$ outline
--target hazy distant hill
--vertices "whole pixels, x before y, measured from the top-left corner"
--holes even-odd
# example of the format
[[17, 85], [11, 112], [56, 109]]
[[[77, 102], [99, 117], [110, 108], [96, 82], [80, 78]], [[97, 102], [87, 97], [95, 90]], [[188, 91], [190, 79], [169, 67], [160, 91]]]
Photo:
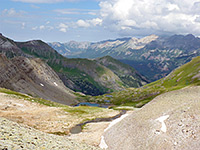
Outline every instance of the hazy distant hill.
[[[151, 35], [140, 39], [136, 38], [126, 38], [113, 40], [109, 40], [95, 43], [90, 43], [84, 44], [87, 42], [73, 42], [73, 48], [71, 42], [65, 43], [49, 43], [49, 45], [56, 49], [60, 53], [68, 57], [96, 58], [106, 56], [108, 55], [120, 60], [125, 63], [130, 65], [147, 77], [152, 81], [159, 79], [165, 76], [177, 67], [182, 65], [190, 61], [194, 57], [200, 55], [200, 39], [190, 34], [185, 36], [183, 35], [176, 35], [164, 37], [159, 37], [155, 35]], [[67, 51], [64, 49], [67, 48]]]

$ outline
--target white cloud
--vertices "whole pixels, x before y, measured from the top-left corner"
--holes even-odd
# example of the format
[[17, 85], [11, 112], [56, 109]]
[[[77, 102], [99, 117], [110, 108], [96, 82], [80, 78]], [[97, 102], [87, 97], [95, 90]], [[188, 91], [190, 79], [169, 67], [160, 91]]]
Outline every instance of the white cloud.
[[55, 10], [54, 11], [54, 12], [66, 15], [72, 15], [70, 14], [79, 15], [94, 15], [92, 16], [97, 15], [97, 10], [83, 9], [57, 9]]
[[13, 8], [9, 8], [11, 9], [4, 9], [2, 12], [2, 13], [4, 16], [13, 17], [19, 17], [23, 16], [26, 12], [22, 11], [17, 11]]
[[62, 23], [60, 23], [58, 27], [59, 29], [59, 31], [63, 32], [67, 32], [68, 26], [66, 24]]
[[26, 24], [24, 23], [26, 22], [23, 22], [21, 23], [22, 27], [20, 28], [24, 29]]
[[38, 27], [39, 26], [32, 27], [32, 30], [38, 30], [36, 29], [43, 30], [53, 30], [55, 28], [51, 26], [41, 25]]
[[142, 34], [140, 35], [155, 33], [178, 33], [182, 34], [189, 33], [196, 33], [200, 34], [200, 24], [199, 20], [200, 16], [199, 11], [200, 13], [200, 0], [181, 0], [183, 1], [177, 0], [150, 0], [152, 1], [146, 0], [105, 0], [99, 3], [100, 9], [100, 17], [102, 21], [101, 24], [106, 27], [112, 31], [117, 32], [121, 34]]
[[41, 30], [45, 29], [45, 27], [46, 26], [42, 25], [38, 28]]
[[35, 9], [39, 9], [40, 7], [32, 4], [29, 6]]
[[89, 21], [91, 25], [92, 24], [94, 26], [101, 25], [102, 24], [102, 20], [99, 18], [94, 18], [96, 19], [88, 20], [88, 23]]
[[96, 19], [88, 20], [81, 20], [81, 19], [76, 22], [76, 24], [80, 27], [85, 27], [85, 28], [94, 26], [101, 25], [102, 24], [102, 20], [99, 18], [94, 18]]
[[39, 28], [36, 26], [31, 28], [33, 29], [31, 30], [37, 30]]
[[82, 20], [78, 20], [77, 23], [78, 26], [81, 27], [90, 27], [90, 24], [86, 21]]
[[65, 28], [60, 28], [59, 31], [63, 32], [67, 32], [67, 29]]

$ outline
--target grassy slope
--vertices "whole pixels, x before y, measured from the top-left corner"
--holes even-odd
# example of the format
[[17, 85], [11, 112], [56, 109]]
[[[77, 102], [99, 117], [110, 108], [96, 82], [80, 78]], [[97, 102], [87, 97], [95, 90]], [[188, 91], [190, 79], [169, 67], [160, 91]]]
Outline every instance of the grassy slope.
[[140, 88], [129, 88], [123, 91], [111, 93], [112, 97], [107, 97], [106, 95], [94, 97], [86, 97], [87, 100], [90, 101], [104, 102], [104, 100], [110, 100], [112, 104], [121, 105], [129, 105], [137, 107], [141, 107], [142, 106], [151, 100], [158, 95], [166, 92], [175, 90], [183, 88], [187, 86], [199, 86], [200, 84], [200, 77], [194, 78], [195, 75], [199, 75], [200, 71], [200, 56], [199, 56], [195, 58], [190, 62], [176, 69], [166, 77], [157, 81], [154, 82], [146, 85]]
[[118, 76], [122, 81], [124, 86], [129, 87], [139, 87], [143, 85], [148, 82], [145, 78], [140, 75], [139, 74], [134, 68], [115, 59], [110, 56], [104, 56], [106, 57], [97, 58], [96, 61], [105, 66], [111, 70], [116, 74], [118, 75]]

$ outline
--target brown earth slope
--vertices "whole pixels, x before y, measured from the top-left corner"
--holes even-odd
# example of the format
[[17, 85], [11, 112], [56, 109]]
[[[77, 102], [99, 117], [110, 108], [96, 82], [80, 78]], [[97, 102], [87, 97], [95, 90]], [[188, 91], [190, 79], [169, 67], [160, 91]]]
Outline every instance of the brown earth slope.
[[113, 150], [174, 150], [190, 150], [188, 149], [198, 150], [200, 146], [200, 108], [200, 86], [195, 87], [191, 87], [163, 94], [157, 97], [145, 106], [140, 110], [133, 113], [117, 124], [111, 128], [104, 134], [108, 149]]

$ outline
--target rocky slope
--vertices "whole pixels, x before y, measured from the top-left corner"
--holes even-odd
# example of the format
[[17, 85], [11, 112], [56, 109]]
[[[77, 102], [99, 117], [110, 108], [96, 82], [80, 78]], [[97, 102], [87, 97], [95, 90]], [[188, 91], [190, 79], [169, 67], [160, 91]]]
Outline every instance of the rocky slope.
[[24, 93], [37, 97], [39, 97], [57, 102], [70, 105], [71, 104], [77, 103], [76, 96], [73, 94], [74, 92], [64, 86], [63, 82], [59, 79], [58, 75], [46, 64], [41, 60], [37, 58], [27, 58], [22, 56], [11, 58], [13, 59], [7, 59], [6, 55], [1, 54], [0, 57], [0, 86], [6, 88], [16, 91]]
[[122, 82], [117, 75], [116, 75], [109, 69], [99, 64], [94, 62], [93, 60], [85, 59], [72, 59], [66, 58], [63, 56], [59, 54], [53, 49], [45, 43], [41, 41], [29, 41], [27, 42], [23, 42], [17, 43], [18, 47], [21, 48], [24, 53], [31, 55], [34, 57], [38, 57], [45, 60], [50, 67], [55, 70], [55, 71], [59, 76], [65, 85], [71, 89], [75, 91], [82, 92], [86, 94], [93, 95], [97, 95], [118, 90], [122, 90], [123, 88]]
[[79, 143], [73, 140], [68, 139], [67, 137], [49, 134], [41, 132], [30, 127], [19, 124], [0, 117], [0, 127], [1, 125], [0, 131], [1, 135], [0, 140], [0, 149], [5, 150], [5, 149], [9, 150], [14, 149], [22, 150], [27, 149], [46, 149], [73, 150], [92, 150], [99, 149], [85, 144]]
[[[65, 53], [67, 57], [74, 57], [93, 58], [102, 57], [108, 55], [120, 60], [124, 63], [128, 64], [153, 81], [164, 77], [173, 70], [178, 67], [190, 61], [194, 57], [200, 55], [200, 39], [190, 34], [188, 35], [176, 35], [164, 37], [159, 37], [155, 35], [148, 36], [140, 39], [136, 38], [126, 38], [113, 40], [109, 40], [95, 43], [91, 43], [84, 47], [79, 48], [78, 46], [73, 46], [73, 48], [70, 48], [70, 42], [62, 44], [60, 43], [56, 46], [50, 43], [51, 46], [60, 52], [63, 53], [65, 47], [67, 46], [69, 53]], [[80, 45], [82, 43], [74, 42], [75, 45]]]
[[[20, 53], [19, 55], [25, 56], [29, 58], [39, 58], [45, 61], [57, 74], [66, 86], [71, 89], [75, 91], [80, 92], [91, 95], [98, 95], [114, 91], [123, 90], [126, 86], [130, 86], [126, 83], [128, 82], [123, 82], [119, 76], [114, 72], [110, 69], [103, 65], [93, 60], [87, 59], [72, 59], [66, 58], [57, 52], [47, 44], [40, 40], [36, 40], [25, 42], [15, 42], [1, 35], [0, 39], [1, 39], [7, 42], [11, 41], [11, 47], [15, 47], [15, 49], [12, 49], [14, 53], [18, 54], [18, 50]], [[137, 74], [137, 80], [132, 82], [131, 86], [137, 87], [144, 84], [144, 83], [139, 74]], [[7, 55], [10, 51], [6, 49], [2, 45], [1, 49]], [[87, 43], [82, 44], [77, 47], [87, 47]], [[71, 46], [72, 46], [77, 44], [71, 41]], [[10, 55], [9, 58], [13, 58]]]
[[159, 150], [157, 149], [186, 150], [191, 149], [198, 150], [200, 146], [199, 139], [200, 141], [200, 109], [199, 111], [200, 103], [200, 87], [199, 86], [195, 87], [191, 87], [163, 94], [157, 97], [152, 101], [139, 110], [134, 112], [123, 120], [106, 131], [104, 135], [105, 142], [110, 150], [148, 150], [152, 149]]
[[0, 53], [4, 53], [7, 57], [11, 58], [15, 56], [25, 56], [25, 55], [21, 50], [16, 44], [14, 41], [5, 37], [0, 33]]

